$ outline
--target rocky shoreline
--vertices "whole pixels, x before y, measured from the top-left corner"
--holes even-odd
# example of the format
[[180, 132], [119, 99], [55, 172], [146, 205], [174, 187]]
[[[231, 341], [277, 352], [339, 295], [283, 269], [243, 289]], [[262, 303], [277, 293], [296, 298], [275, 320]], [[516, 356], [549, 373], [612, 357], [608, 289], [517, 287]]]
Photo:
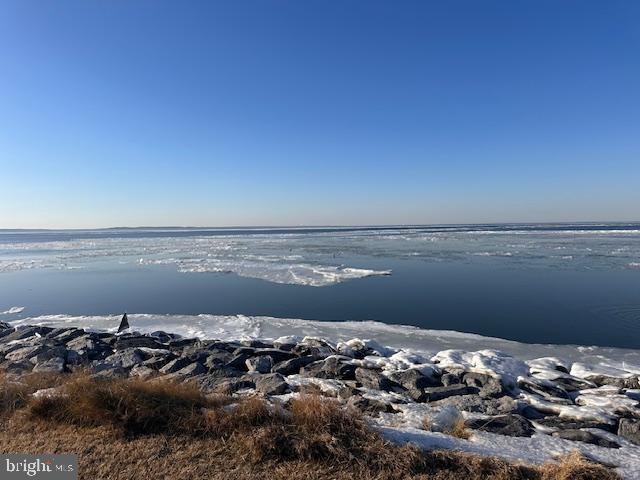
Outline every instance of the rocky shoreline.
[[472, 431], [511, 437], [530, 437], [535, 434], [608, 449], [633, 448], [640, 443], [640, 383], [638, 375], [612, 376], [591, 371], [582, 365], [566, 365], [561, 359], [546, 357], [526, 362], [494, 350], [471, 352], [445, 350], [427, 358], [411, 352], [383, 347], [374, 342], [356, 339], [333, 344], [322, 339], [284, 337], [274, 340], [217, 341], [183, 337], [162, 331], [142, 334], [129, 329], [119, 334], [87, 331], [79, 328], [54, 328], [36, 325], [15, 327], [0, 321], [0, 368], [11, 374], [34, 372], [66, 373], [81, 369], [100, 377], [162, 378], [194, 382], [206, 393], [225, 393], [240, 396], [258, 393], [276, 401], [304, 392], [315, 392], [332, 397], [365, 413], [381, 426], [406, 424], [411, 413], [429, 417], [430, 430], [447, 433], [447, 426], [458, 417]]

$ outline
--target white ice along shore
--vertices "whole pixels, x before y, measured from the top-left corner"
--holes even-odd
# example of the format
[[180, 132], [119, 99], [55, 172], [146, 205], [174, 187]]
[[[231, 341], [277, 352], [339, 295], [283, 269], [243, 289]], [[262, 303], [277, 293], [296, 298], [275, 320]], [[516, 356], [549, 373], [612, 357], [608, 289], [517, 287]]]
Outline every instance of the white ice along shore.
[[[307, 367], [282, 374], [289, 391], [272, 395], [274, 399], [295, 396], [300, 386], [312, 384], [329, 394], [338, 395], [346, 389], [358, 394], [348, 393], [376, 410], [370, 421], [389, 439], [397, 443], [411, 442], [426, 448], [449, 448], [535, 464], [544, 463], [576, 450], [593, 460], [614, 467], [625, 479], [640, 479], [640, 350], [562, 345], [530, 345], [506, 340], [456, 332], [431, 330], [372, 322], [327, 322], [265, 317], [200, 315], [195, 316], [138, 314], [129, 316], [129, 322], [138, 331], [151, 334], [159, 330], [180, 335], [228, 342], [260, 339], [274, 345], [328, 345], [324, 355]], [[74, 327], [114, 333], [119, 321], [119, 316], [84, 316], [48, 315], [17, 320], [11, 326], [39, 325], [53, 327]], [[461, 418], [474, 429], [468, 439], [457, 438], [442, 432], [457, 418]], [[343, 374], [355, 375], [355, 388]], [[425, 417], [432, 426], [430, 431], [424, 429]]]

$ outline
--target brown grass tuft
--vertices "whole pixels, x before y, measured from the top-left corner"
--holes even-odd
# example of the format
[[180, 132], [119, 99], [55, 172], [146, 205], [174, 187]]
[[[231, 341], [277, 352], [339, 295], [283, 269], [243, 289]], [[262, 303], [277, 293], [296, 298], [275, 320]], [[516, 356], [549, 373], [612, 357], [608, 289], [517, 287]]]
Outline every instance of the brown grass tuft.
[[100, 380], [82, 376], [66, 383], [61, 390], [61, 395], [50, 397], [43, 397], [31, 400], [27, 413], [30, 418], [84, 426], [110, 426], [120, 429], [128, 435], [169, 432], [186, 433], [202, 430], [202, 417], [201, 410], [209, 404], [207, 398], [194, 386], [177, 384], [169, 382], [150, 382], [138, 379], [120, 380]]
[[595, 479], [602, 480], [615, 480], [619, 478], [614, 472], [606, 467], [596, 463], [591, 462], [578, 452], [576, 451], [558, 460], [558, 463], [551, 463], [541, 466], [542, 480], [591, 480]]
[[458, 418], [453, 424], [450, 428], [446, 429], [443, 433], [462, 439], [468, 439], [471, 435], [471, 431], [466, 427], [465, 422], [462, 418]]
[[55, 387], [61, 385], [64, 381], [61, 376], [53, 374], [37, 373], [33, 373], [17, 376], [1, 372], [0, 375], [0, 417], [6, 417], [12, 414], [16, 410], [26, 406], [31, 395], [38, 390]]

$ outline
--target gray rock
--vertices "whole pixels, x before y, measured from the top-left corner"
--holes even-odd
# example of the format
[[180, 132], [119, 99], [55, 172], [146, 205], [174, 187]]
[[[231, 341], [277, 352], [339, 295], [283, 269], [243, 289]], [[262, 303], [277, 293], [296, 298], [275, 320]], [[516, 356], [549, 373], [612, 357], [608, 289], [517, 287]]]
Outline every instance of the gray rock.
[[444, 386], [456, 385], [462, 383], [462, 380], [460, 375], [451, 373], [446, 373], [442, 375], [441, 380], [440, 378], [441, 382]]
[[474, 372], [468, 372], [463, 375], [462, 380], [468, 387], [477, 388], [480, 396], [483, 397], [493, 398], [503, 396], [505, 393], [502, 385], [499, 379], [485, 374]]
[[266, 395], [278, 395], [286, 393], [290, 389], [285, 379], [281, 374], [275, 373], [270, 373], [268, 374], [262, 375], [255, 380], [255, 386], [256, 390]]
[[189, 339], [183, 339], [171, 340], [168, 344], [167, 346], [171, 349], [181, 349], [194, 344], [198, 342], [199, 340], [195, 338], [191, 338]]
[[193, 379], [198, 385], [201, 390], [208, 393], [213, 392], [227, 394], [231, 394], [243, 389], [254, 389], [256, 386], [253, 380], [234, 378], [229, 379], [229, 378], [218, 377], [213, 375], [203, 375]]
[[273, 348], [273, 344], [268, 343], [258, 340], [252, 339], [248, 339], [246, 340], [241, 340], [240, 343], [241, 344], [248, 347], [259, 348]]
[[129, 375], [132, 377], [137, 377], [145, 379], [152, 377], [157, 374], [157, 370], [144, 365], [136, 365], [130, 370]]
[[549, 381], [545, 381], [539, 380], [533, 377], [528, 377], [518, 379], [518, 387], [527, 392], [542, 396], [549, 401], [554, 401], [555, 403], [570, 404], [572, 403], [571, 398], [565, 390]]
[[61, 358], [65, 359], [67, 356], [67, 351], [65, 347], [59, 346], [52, 346], [50, 347], [46, 347], [39, 353], [31, 357], [30, 361], [35, 364], [46, 362], [48, 360], [54, 358]]
[[164, 374], [169, 374], [177, 372], [191, 363], [191, 362], [188, 358], [180, 357], [170, 361], [164, 366], [160, 368], [160, 372]]
[[555, 428], [565, 430], [575, 430], [587, 428], [597, 428], [615, 433], [617, 425], [600, 422], [574, 419], [567, 417], [551, 416], [547, 416], [543, 418], [535, 419], [536, 423], [546, 427]]
[[31, 371], [34, 367], [32, 363], [28, 361], [21, 361], [19, 362], [9, 362], [3, 365], [2, 369], [8, 373], [18, 374], [22, 374]]
[[246, 366], [246, 361], [253, 357], [252, 352], [241, 352], [234, 355], [230, 361], [225, 364], [226, 368], [232, 368], [246, 371], [247, 367]]
[[288, 360], [297, 357], [293, 353], [282, 350], [271, 348], [265, 348], [261, 349], [254, 350], [253, 356], [269, 356], [273, 359], [274, 363]]
[[298, 374], [303, 367], [305, 367], [311, 363], [314, 362], [314, 358], [309, 356], [310, 357], [296, 357], [291, 359], [276, 363], [272, 368], [272, 373], [279, 373], [286, 376], [293, 374]]
[[176, 372], [177, 375], [184, 376], [193, 376], [203, 374], [208, 372], [208, 370], [205, 366], [198, 362], [194, 362], [181, 369]]
[[453, 396], [432, 402], [436, 406], [452, 406], [459, 410], [493, 416], [514, 413], [518, 412], [518, 405], [512, 398], [505, 396], [497, 399], [493, 398], [484, 398], [477, 394], [468, 394]]
[[14, 328], [9, 324], [10, 323], [5, 322], [0, 322], [0, 330], [5, 330]]
[[363, 387], [372, 389], [389, 391], [398, 386], [397, 384], [385, 376], [380, 372], [376, 370], [361, 367], [355, 368], [355, 378]]
[[104, 362], [112, 364], [113, 366], [120, 367], [127, 369], [140, 364], [147, 358], [142, 351], [136, 348], [131, 348], [126, 350], [118, 351], [115, 353], [104, 359]]
[[534, 433], [534, 429], [528, 419], [516, 414], [510, 414], [492, 417], [487, 419], [475, 419], [465, 422], [468, 427], [473, 429], [485, 431], [502, 435], [521, 437], [529, 437]]
[[149, 336], [122, 336], [118, 337], [114, 344], [114, 349], [118, 350], [122, 350], [130, 348], [137, 348], [142, 347], [154, 349], [163, 349], [167, 347]]
[[608, 385], [612, 385], [627, 389], [640, 389], [640, 381], [638, 376], [634, 376], [626, 378], [612, 377], [604, 375], [595, 375], [593, 376], [586, 377], [586, 381], [587, 380], [594, 383], [598, 386]]
[[584, 430], [572, 429], [565, 430], [562, 430], [552, 433], [552, 436], [568, 440], [581, 442], [595, 445], [608, 448], [620, 448], [619, 444]]
[[465, 385], [448, 385], [450, 386], [433, 387], [417, 390], [410, 390], [409, 392], [416, 401], [423, 402], [432, 402], [444, 399], [452, 396], [465, 395], [470, 394], [469, 388]]
[[49, 327], [33, 326], [25, 326], [23, 327], [17, 327], [15, 330], [1, 338], [2, 343], [8, 343], [17, 340], [25, 339], [36, 335], [45, 336], [54, 329]]
[[9, 353], [5, 355], [5, 359], [12, 362], [19, 362], [23, 361], [28, 360], [39, 353], [43, 352], [45, 348], [41, 344], [36, 346], [31, 346], [20, 348]]
[[85, 334], [85, 332], [83, 329], [73, 328], [56, 328], [47, 334], [46, 338], [66, 343]]
[[273, 361], [272, 356], [267, 355], [248, 358], [245, 363], [249, 372], [268, 373], [272, 371]]
[[65, 369], [65, 362], [64, 358], [60, 357], [54, 357], [36, 364], [33, 369], [33, 372], [44, 373], [63, 373]]
[[395, 371], [388, 375], [388, 378], [394, 382], [409, 390], [427, 388], [429, 387], [442, 386], [442, 384], [439, 380], [423, 374], [417, 369], [407, 369], [409, 370]]
[[618, 430], [617, 434], [621, 437], [635, 444], [640, 445], [640, 419], [622, 418], [619, 423]]
[[357, 395], [352, 395], [347, 402], [347, 407], [354, 408], [365, 414], [372, 416], [376, 416], [382, 412], [390, 413], [394, 412], [391, 404], [378, 400], [370, 399]]
[[[306, 376], [318, 378], [324, 378], [346, 380], [356, 380], [355, 374], [356, 366], [344, 362], [344, 360], [350, 361], [350, 359], [346, 357], [331, 356], [325, 359], [318, 360], [303, 367], [300, 373]], [[299, 357], [307, 359], [314, 357]]]
[[113, 352], [112, 348], [98, 337], [90, 334], [85, 334], [66, 343], [68, 349], [78, 352], [81, 358], [86, 361], [101, 360], [112, 354]]

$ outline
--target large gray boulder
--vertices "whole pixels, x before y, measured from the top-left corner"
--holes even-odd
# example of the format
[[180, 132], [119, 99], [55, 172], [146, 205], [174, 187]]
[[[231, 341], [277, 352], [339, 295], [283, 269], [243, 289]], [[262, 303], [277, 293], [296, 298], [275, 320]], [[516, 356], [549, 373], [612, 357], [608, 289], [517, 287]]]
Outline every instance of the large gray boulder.
[[267, 373], [271, 371], [273, 365], [273, 361], [272, 356], [267, 355], [248, 358], [245, 363], [249, 372], [257, 372], [262, 374]]
[[466, 385], [458, 384], [460, 385], [453, 385], [437, 387], [429, 387], [424, 389], [410, 390], [407, 392], [416, 402], [433, 402], [453, 396], [464, 395], [471, 393], [469, 389]]
[[54, 357], [49, 359], [42, 362], [36, 364], [33, 369], [33, 372], [44, 373], [63, 373], [65, 369], [65, 362], [64, 358], [60, 357]]
[[618, 431], [618, 435], [635, 444], [640, 445], [640, 419], [622, 418], [619, 423]]
[[255, 389], [260, 392], [266, 395], [278, 395], [286, 393], [289, 389], [289, 386], [283, 376], [277, 373], [269, 373], [255, 378]]
[[388, 391], [393, 389], [399, 385], [397, 384], [384, 375], [379, 371], [361, 367], [355, 368], [355, 378], [363, 387], [378, 390], [383, 390]]
[[503, 396], [505, 393], [502, 384], [499, 379], [489, 375], [475, 372], [467, 372], [462, 377], [462, 382], [469, 387], [477, 389], [480, 396], [483, 397], [492, 398]]
[[187, 358], [183, 357], [179, 357], [169, 362], [164, 366], [160, 368], [160, 372], [164, 374], [168, 374], [175, 373], [189, 365], [192, 361]]
[[438, 386], [443, 386], [439, 379], [425, 375], [416, 369], [408, 369], [406, 370], [392, 372], [388, 376], [388, 378], [408, 390], [412, 390]]
[[314, 357], [308, 356], [310, 357], [296, 357], [291, 359], [276, 363], [272, 368], [272, 373], [279, 373], [286, 376], [288, 375], [300, 373], [302, 368], [305, 367], [315, 361]]

